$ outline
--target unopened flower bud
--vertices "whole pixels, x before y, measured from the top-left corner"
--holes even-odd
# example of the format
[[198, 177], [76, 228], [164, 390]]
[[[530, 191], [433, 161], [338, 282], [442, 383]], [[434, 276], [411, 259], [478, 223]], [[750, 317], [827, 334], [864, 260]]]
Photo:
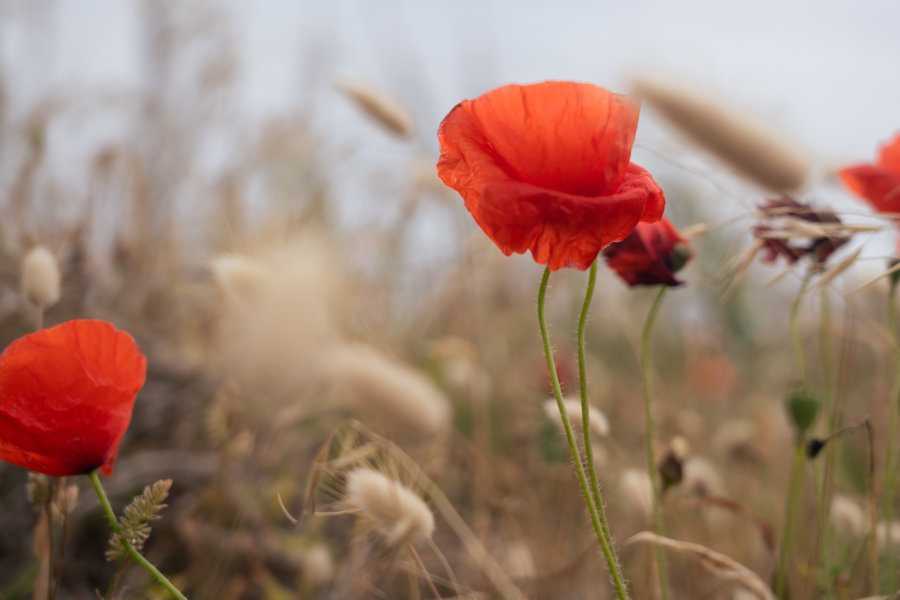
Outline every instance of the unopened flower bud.
[[786, 408], [791, 421], [799, 434], [804, 434], [814, 422], [818, 413], [821, 404], [817, 395], [808, 389], [801, 388], [790, 392], [786, 399]]

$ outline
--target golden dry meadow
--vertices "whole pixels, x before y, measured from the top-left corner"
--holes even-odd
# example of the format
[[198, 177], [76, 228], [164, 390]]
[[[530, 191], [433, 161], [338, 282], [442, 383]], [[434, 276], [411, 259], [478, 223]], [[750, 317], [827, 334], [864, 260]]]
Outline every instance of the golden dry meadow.
[[[2, 99], [16, 77], [0, 73], [0, 335], [4, 347], [25, 334], [74, 319], [103, 319], [132, 334], [147, 358], [147, 373], [111, 476], [101, 479], [126, 536], [111, 535], [110, 526], [87, 476], [49, 477], [0, 461], [0, 599], [168, 598], [172, 594], [122, 548], [132, 544], [186, 597], [200, 599], [552, 599], [613, 598], [697, 600], [894, 598], [900, 588], [900, 508], [897, 489], [900, 367], [892, 252], [872, 243], [874, 234], [891, 236], [900, 207], [900, 165], [887, 130], [848, 173], [803, 151], [764, 120], [688, 84], [641, 74], [622, 93], [636, 94], [666, 133], [660, 138], [637, 133], [637, 147], [655, 156], [668, 219], [693, 257], [681, 271], [657, 255], [653, 240], [619, 258], [635, 271], [651, 267], [679, 275], [663, 298], [657, 286], [628, 287], [600, 256], [591, 306], [580, 320], [589, 272], [570, 268], [555, 270], [538, 302], [543, 265], [517, 253], [507, 258], [477, 227], [459, 195], [437, 179], [437, 122], [422, 122], [388, 89], [348, 77], [335, 80], [333, 98], [352, 111], [349, 146], [310, 126], [310, 107], [296, 109], [251, 129], [231, 127], [229, 45], [212, 22], [181, 27], [172, 3], [156, 2], [152, 13], [154, 85], [127, 99], [101, 93], [57, 94], [15, 112]], [[63, 152], [65, 131], [104, 116], [125, 122], [128, 136]], [[622, 567], [624, 590], [613, 583], [591, 518], [604, 505], [608, 534]], [[401, 152], [385, 174], [365, 168], [363, 141], [376, 135]], [[566, 408], [580, 465], [595, 472], [602, 499], [580, 485], [558, 407]], [[538, 323], [538, 305], [546, 317], [561, 396], [556, 401]], [[208, 169], [212, 133], [224, 131], [228, 142]], [[712, 187], [722, 192], [715, 207], [700, 199]], [[631, 252], [651, 252], [654, 260], [635, 266]], [[701, 168], [683, 158], [703, 156]]]

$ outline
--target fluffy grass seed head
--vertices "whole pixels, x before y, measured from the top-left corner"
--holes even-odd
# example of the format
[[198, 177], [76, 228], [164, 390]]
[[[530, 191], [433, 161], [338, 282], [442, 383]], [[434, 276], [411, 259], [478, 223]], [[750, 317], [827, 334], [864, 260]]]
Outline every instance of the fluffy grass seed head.
[[413, 368], [390, 358], [373, 348], [362, 344], [338, 344], [325, 349], [320, 356], [321, 373], [332, 389], [335, 401], [338, 405], [360, 415], [362, 420], [376, 423], [389, 431], [427, 437], [445, 430], [450, 424], [450, 404], [444, 394], [425, 376]]
[[626, 505], [634, 516], [646, 521], [652, 516], [652, 483], [646, 471], [627, 467], [621, 474], [619, 480], [620, 493], [626, 501]]
[[774, 192], [788, 192], [802, 187], [810, 173], [810, 163], [801, 151], [784, 139], [780, 132], [757, 119], [696, 89], [655, 76], [640, 75], [632, 78], [633, 88], [637, 95], [648, 102], [673, 124], [699, 145], [729, 165], [739, 174]]
[[831, 502], [829, 517], [831, 523], [835, 531], [842, 539], [851, 540], [859, 540], [868, 531], [868, 517], [864, 509], [854, 499], [842, 494], [835, 494]]
[[[609, 434], [609, 425], [605, 416], [600, 410], [590, 405], [589, 410], [589, 426], [592, 436], [597, 437], [603, 437]], [[564, 398], [564, 403], [571, 425], [578, 431], [583, 431], [582, 409], [580, 399], [572, 398]], [[548, 399], [543, 404], [543, 410], [547, 417], [562, 429], [562, 419], [555, 399]]]
[[22, 290], [26, 298], [32, 303], [42, 308], [46, 308], [53, 305], [61, 298], [61, 278], [58, 263], [54, 255], [45, 246], [36, 246], [27, 252], [22, 261], [21, 284]]
[[326, 545], [321, 543], [317, 543], [312, 545], [303, 552], [300, 560], [304, 579], [318, 585], [325, 583], [333, 579], [335, 570], [334, 560], [330, 551]]
[[435, 526], [433, 514], [423, 499], [411, 490], [380, 472], [365, 466], [349, 472], [346, 478], [346, 487], [345, 502], [363, 518], [389, 547], [397, 548], [431, 538]]

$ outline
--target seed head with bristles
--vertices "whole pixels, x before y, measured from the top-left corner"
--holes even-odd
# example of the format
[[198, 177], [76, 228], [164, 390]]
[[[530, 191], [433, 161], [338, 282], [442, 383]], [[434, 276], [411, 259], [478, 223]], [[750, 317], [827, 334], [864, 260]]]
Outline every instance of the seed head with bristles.
[[426, 503], [413, 491], [378, 471], [368, 468], [358, 468], [347, 474], [345, 502], [364, 519], [389, 547], [398, 548], [408, 544], [430, 539], [434, 530], [434, 517]]
[[705, 149], [722, 160], [737, 172], [771, 191], [786, 192], [801, 188], [810, 172], [810, 165], [806, 157], [796, 147], [785, 140], [781, 134], [759, 120], [713, 98], [707, 93], [656, 76], [640, 75], [632, 78], [632, 86], [637, 95], [648, 102], [673, 124]]
[[22, 263], [22, 277], [21, 284], [24, 295], [32, 303], [42, 308], [46, 308], [56, 303], [59, 299], [61, 294], [60, 273], [57, 261], [54, 255], [44, 246], [35, 246], [25, 256]]
[[450, 404], [444, 394], [425, 376], [411, 367], [388, 357], [374, 348], [360, 344], [335, 344], [320, 353], [320, 375], [330, 384], [336, 403], [360, 415], [364, 421], [375, 421], [381, 426], [394, 432], [422, 436], [432, 435], [447, 429], [450, 419]]

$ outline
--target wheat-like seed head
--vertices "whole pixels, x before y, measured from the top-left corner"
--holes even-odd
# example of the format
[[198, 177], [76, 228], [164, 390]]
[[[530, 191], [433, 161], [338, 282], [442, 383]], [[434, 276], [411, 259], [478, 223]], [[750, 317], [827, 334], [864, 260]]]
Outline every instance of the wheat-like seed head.
[[54, 255], [44, 246], [35, 246], [25, 256], [22, 263], [21, 288], [25, 296], [29, 301], [42, 308], [46, 308], [56, 303], [61, 295], [61, 277], [57, 261]]
[[768, 189], [777, 192], [788, 192], [802, 187], [808, 177], [810, 165], [806, 157], [778, 131], [757, 119], [699, 90], [654, 76], [640, 75], [632, 78], [632, 85], [637, 95], [648, 102], [673, 124], [702, 147], [722, 160], [740, 174]]
[[347, 475], [345, 500], [381, 537], [389, 547], [399, 547], [431, 538], [434, 528], [434, 517], [426, 503], [413, 491], [379, 472], [369, 468], [359, 468], [352, 471]]

